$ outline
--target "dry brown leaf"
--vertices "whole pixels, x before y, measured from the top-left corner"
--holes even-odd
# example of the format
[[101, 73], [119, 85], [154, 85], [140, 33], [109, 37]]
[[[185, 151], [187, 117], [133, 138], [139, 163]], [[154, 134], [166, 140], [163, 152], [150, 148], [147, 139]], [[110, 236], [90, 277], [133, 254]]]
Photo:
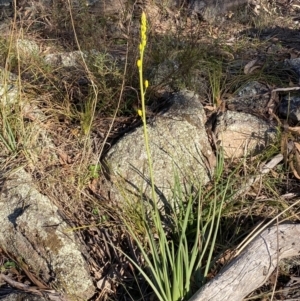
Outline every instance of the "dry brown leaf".
[[294, 166], [294, 164], [291, 160], [290, 166], [295, 177], [300, 180], [300, 177], [297, 171]]
[[209, 111], [214, 111], [215, 109], [215, 107], [213, 106], [207, 105], [203, 107]]
[[101, 278], [102, 277], [102, 273], [101, 273], [96, 269], [93, 267], [91, 267], [91, 269], [93, 273], [94, 278], [97, 280]]
[[30, 280], [31, 280], [33, 284], [35, 284], [38, 288], [43, 289], [48, 289], [49, 287], [42, 280], [37, 278], [34, 274], [29, 271], [29, 269], [26, 264], [22, 263], [21, 269], [22, 267], [22, 269]]
[[10, 254], [7, 253], [3, 250], [2, 250], [7, 257], [18, 264], [22, 271], [23, 271], [33, 284], [34, 284], [40, 289], [48, 289], [49, 287], [41, 279], [37, 279], [37, 278], [34, 274], [29, 271], [29, 267], [22, 261], [19, 260]]
[[291, 168], [295, 177], [300, 180], [300, 144], [296, 142], [294, 142], [294, 152], [290, 165]]
[[300, 143], [296, 142], [294, 142], [294, 145], [298, 152], [300, 153]]
[[101, 187], [99, 179], [92, 179], [89, 183], [88, 185], [92, 192], [98, 195], [100, 194], [100, 189]]
[[256, 69], [260, 69], [261, 66], [255, 66], [251, 68], [250, 67], [249, 74], [254, 72]]
[[77, 161], [81, 158], [81, 153], [78, 153], [73, 157], [72, 162], [73, 163]]
[[229, 262], [235, 255], [235, 250], [229, 249], [225, 251], [221, 257], [221, 258], [216, 262], [221, 264], [223, 265]]
[[281, 141], [280, 142], [281, 150], [281, 154], [282, 154], [284, 158], [284, 163], [286, 167], [287, 165], [289, 152], [288, 149], [288, 143], [287, 136], [285, 133], [282, 137]]
[[97, 282], [97, 288], [101, 290], [109, 290], [109, 291], [111, 290], [111, 286], [110, 281], [106, 278], [108, 277], [105, 277], [101, 279]]
[[58, 152], [59, 160], [61, 165], [67, 165], [68, 163], [68, 159], [69, 159], [67, 154], [64, 152], [60, 150]]
[[251, 74], [249, 73], [253, 72], [253, 68], [255, 68], [255, 69], [259, 67], [260, 66], [255, 66], [258, 60], [256, 59], [254, 60], [252, 60], [245, 65], [244, 70], [244, 74]]
[[300, 126], [295, 126], [297, 127], [288, 127], [288, 130], [292, 132], [293, 133], [300, 135]]

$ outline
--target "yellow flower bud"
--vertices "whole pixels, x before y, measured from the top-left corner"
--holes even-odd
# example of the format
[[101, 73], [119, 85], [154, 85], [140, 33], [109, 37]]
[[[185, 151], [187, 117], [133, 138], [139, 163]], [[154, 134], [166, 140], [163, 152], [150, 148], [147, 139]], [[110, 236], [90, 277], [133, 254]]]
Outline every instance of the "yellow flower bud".
[[137, 62], [137, 67], [140, 68], [142, 64], [141, 60], [139, 59]]
[[142, 27], [143, 25], [146, 29], [146, 15], [143, 11], [141, 17], [141, 21]]
[[138, 109], [138, 111], [137, 112], [140, 117], [144, 116], [143, 115], [142, 110]]
[[145, 88], [148, 88], [149, 84], [148, 80], [145, 80], [145, 84], [144, 82]]

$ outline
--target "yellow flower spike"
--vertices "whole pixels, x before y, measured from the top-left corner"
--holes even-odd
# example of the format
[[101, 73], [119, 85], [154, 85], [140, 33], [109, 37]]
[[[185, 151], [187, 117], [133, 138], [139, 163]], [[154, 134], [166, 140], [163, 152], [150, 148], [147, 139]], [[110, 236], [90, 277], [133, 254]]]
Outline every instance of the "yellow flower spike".
[[146, 16], [145, 12], [142, 12], [141, 19], [141, 23], [142, 27], [145, 27], [146, 29]]
[[149, 85], [149, 82], [143, 78], [143, 70], [144, 54], [145, 48], [147, 41], [147, 24], [146, 15], [143, 11], [141, 15], [140, 32], [140, 41], [139, 48], [140, 56], [137, 62], [139, 76], [140, 92], [141, 109], [138, 109], [137, 112], [141, 118], [143, 126], [144, 136], [146, 151], [148, 159], [149, 170], [152, 194], [152, 198], [156, 207], [157, 205], [156, 200], [156, 196], [153, 171], [151, 155], [150, 150], [148, 133], [147, 129], [146, 106], [145, 101], [146, 90]]

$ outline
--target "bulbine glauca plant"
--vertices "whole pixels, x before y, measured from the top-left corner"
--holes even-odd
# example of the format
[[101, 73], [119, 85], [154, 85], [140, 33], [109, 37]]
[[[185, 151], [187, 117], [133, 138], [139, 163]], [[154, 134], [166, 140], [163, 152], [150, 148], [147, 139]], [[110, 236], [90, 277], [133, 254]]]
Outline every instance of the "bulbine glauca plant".
[[[174, 184], [174, 194], [172, 198], [182, 205], [180, 211], [173, 210], [169, 216], [173, 231], [171, 236], [161, 216], [168, 213], [159, 211], [157, 201], [158, 197], [155, 191], [153, 172], [153, 168], [150, 151], [150, 142], [148, 136], [145, 103], [145, 94], [150, 82], [143, 79], [143, 61], [145, 48], [147, 44], [147, 22], [145, 13], [141, 15], [141, 29], [139, 49], [140, 56], [137, 62], [140, 82], [140, 94], [142, 107], [137, 111], [143, 123], [146, 151], [148, 158], [148, 167], [152, 189], [152, 204], [145, 204], [147, 199], [141, 197], [141, 205], [142, 227], [145, 232], [142, 239], [129, 222], [124, 218], [129, 233], [137, 245], [143, 257], [144, 268], [129, 256], [125, 254], [139, 272], [148, 283], [159, 301], [180, 301], [187, 300], [192, 294], [205, 280], [210, 269], [218, 227], [221, 216], [221, 209], [225, 201], [226, 191], [222, 190], [222, 195], [218, 194], [217, 181], [214, 188], [206, 195], [201, 191], [196, 195], [191, 193], [184, 197], [183, 188], [177, 179]], [[176, 179], [176, 173], [173, 178]]]

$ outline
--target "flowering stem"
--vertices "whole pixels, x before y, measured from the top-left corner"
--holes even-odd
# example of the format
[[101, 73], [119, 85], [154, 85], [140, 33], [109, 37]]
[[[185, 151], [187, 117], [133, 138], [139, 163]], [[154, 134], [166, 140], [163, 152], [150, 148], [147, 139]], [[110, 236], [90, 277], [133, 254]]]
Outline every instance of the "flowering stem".
[[152, 190], [152, 198], [155, 205], [157, 206], [156, 202], [156, 198], [153, 173], [152, 162], [149, 143], [148, 133], [147, 128], [146, 113], [145, 100], [145, 96], [146, 90], [149, 84], [148, 80], [143, 81], [143, 63], [144, 53], [145, 47], [147, 43], [147, 38], [146, 34], [147, 26], [146, 16], [143, 11], [141, 18], [141, 41], [139, 47], [140, 54], [140, 58], [138, 59], [137, 64], [139, 71], [140, 90], [141, 98], [142, 110], [138, 110], [138, 114], [141, 116], [143, 124], [144, 135], [146, 151], [148, 159], [149, 172]]

